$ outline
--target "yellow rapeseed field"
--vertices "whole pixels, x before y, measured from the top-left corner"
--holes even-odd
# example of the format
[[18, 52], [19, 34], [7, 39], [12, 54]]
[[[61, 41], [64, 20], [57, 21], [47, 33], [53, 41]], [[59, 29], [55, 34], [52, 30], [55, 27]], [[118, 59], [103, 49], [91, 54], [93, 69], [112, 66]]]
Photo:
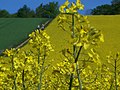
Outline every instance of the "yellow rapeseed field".
[[[119, 52], [120, 50], [120, 24], [119, 26], [120, 22], [120, 15], [99, 15], [97, 16], [88, 16], [88, 18], [90, 22], [90, 24], [96, 28], [97, 29], [102, 31], [104, 35], [105, 42], [103, 44], [102, 42], [99, 48], [98, 47], [98, 52], [100, 55], [102, 60], [105, 60], [106, 59], [106, 55], [109, 55], [111, 51], [112, 52], [115, 53], [115, 52]], [[60, 61], [62, 58], [61, 50], [64, 48], [66, 48], [70, 45], [68, 41], [70, 37], [69, 34], [70, 36], [69, 32], [63, 31], [59, 26], [58, 28], [58, 23], [57, 21], [58, 17], [57, 17], [44, 29], [48, 32], [47, 33], [50, 37], [51, 42], [53, 46], [53, 48], [56, 50], [53, 52], [51, 52], [49, 56], [50, 56], [49, 59], [55, 59], [56, 61]], [[27, 45], [26, 45], [22, 48], [25, 49], [31, 48]]]

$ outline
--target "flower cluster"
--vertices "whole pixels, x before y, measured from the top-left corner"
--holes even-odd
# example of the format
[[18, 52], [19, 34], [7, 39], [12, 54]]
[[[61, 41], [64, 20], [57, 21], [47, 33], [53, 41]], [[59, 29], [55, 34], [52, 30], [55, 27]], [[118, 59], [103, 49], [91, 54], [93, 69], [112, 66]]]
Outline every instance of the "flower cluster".
[[50, 42], [50, 37], [47, 35], [46, 30], [42, 31], [43, 30], [36, 30], [29, 35], [30, 39], [28, 43], [30, 47], [28, 47], [30, 48], [25, 50], [21, 48], [22, 49], [9, 49], [11, 50], [6, 49], [3, 56], [0, 57], [0, 90], [69, 90], [103, 90], [119, 90], [120, 88], [120, 76], [119, 78], [120, 73], [119, 66], [120, 57], [119, 53], [112, 55], [107, 56], [107, 60], [108, 64], [105, 64], [101, 63], [99, 55], [95, 49], [95, 46], [98, 46], [100, 42], [104, 42], [103, 34], [102, 34], [100, 30], [96, 30], [94, 27], [90, 26], [90, 24], [86, 16], [84, 16], [78, 13], [78, 10], [81, 10], [85, 7], [81, 4], [80, 0], [76, 0], [76, 3], [71, 3], [67, 0], [66, 1], [60, 8], [60, 12], [62, 13], [58, 16], [58, 25], [64, 30], [70, 33], [71, 38], [69, 42], [71, 47], [64, 48], [61, 52], [62, 52], [62, 60], [55, 64], [57, 65], [52, 65], [52, 60], [47, 60], [47, 56], [49, 55], [50, 51], [54, 51]]
[[[29, 90], [36, 89], [40, 89], [44, 87], [44, 85], [41, 85], [47, 80], [44, 80], [43, 75], [48, 68], [51, 64], [52, 60], [47, 61], [47, 62], [45, 65], [46, 58], [51, 50], [52, 52], [53, 50], [53, 49], [50, 43], [49, 38], [50, 38], [46, 33], [45, 31], [40, 31], [36, 30], [36, 31], [29, 35], [30, 36], [30, 40], [29, 43], [34, 49], [34, 51], [30, 49], [25, 50], [21, 49], [9, 49], [11, 50], [6, 49], [4, 53], [5, 57], [4, 56], [0, 58], [0, 89], [3, 90], [3, 89], [8, 90], [20, 90], [25, 89]], [[3, 59], [7, 58], [6, 59], [6, 60]]]

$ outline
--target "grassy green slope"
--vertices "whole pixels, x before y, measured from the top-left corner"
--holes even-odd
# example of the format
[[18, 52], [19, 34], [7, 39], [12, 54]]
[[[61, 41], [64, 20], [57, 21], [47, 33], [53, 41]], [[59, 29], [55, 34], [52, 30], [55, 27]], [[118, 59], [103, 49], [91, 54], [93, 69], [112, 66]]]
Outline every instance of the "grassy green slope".
[[28, 38], [28, 34], [35, 30], [35, 28], [36, 28], [38, 24], [46, 22], [48, 19], [46, 18], [26, 18], [28, 19], [24, 18], [1, 18], [0, 21], [0, 50], [7, 48], [13, 47], [13, 46], [17, 45], [23, 41], [27, 38]]

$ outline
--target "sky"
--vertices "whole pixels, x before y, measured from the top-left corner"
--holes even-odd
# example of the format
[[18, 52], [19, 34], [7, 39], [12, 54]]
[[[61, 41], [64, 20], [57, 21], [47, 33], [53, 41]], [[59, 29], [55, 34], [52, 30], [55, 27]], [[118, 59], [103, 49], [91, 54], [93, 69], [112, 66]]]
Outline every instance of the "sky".
[[[5, 9], [6, 10], [10, 13], [12, 13], [10, 14], [16, 13], [19, 8], [23, 7], [24, 4], [25, 6], [25, 4], [32, 9], [35, 10], [35, 8], [39, 6], [41, 3], [46, 4], [50, 2], [54, 2], [53, 1], [60, 3], [58, 4], [61, 5], [67, 0], [0, 0], [0, 10], [1, 10]], [[99, 5], [107, 4], [111, 4], [111, 0], [81, 0], [82, 4], [84, 4], [85, 7], [84, 10], [80, 13], [85, 14], [87, 10], [92, 9]], [[68, 0], [71, 2], [75, 2], [77, 0]]]

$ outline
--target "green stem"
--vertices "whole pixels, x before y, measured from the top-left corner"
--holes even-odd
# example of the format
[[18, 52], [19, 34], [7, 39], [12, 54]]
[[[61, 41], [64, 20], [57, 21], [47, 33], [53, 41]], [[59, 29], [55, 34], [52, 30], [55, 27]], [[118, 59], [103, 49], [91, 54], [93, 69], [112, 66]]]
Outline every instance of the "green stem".
[[40, 49], [41, 48], [37, 49], [38, 51], [38, 65], [40, 62]]
[[[14, 80], [13, 83], [14, 86], [12, 87], [16, 90], [17, 90], [16, 81], [16, 76], [14, 76], [13, 79]], [[11, 58], [12, 66], [12, 71], [14, 74], [14, 63], [13, 58], [14, 60], [14, 56], [12, 54], [12, 60]]]
[[[82, 82], [81, 82], [79, 69], [77, 63], [78, 59], [80, 55], [81, 49], [82, 51], [82, 45], [80, 48], [77, 54], [77, 57], [76, 54], [76, 47], [77, 46], [73, 45], [73, 56], [76, 64], [76, 68], [75, 66], [78, 77], [79, 85], [80, 90], [82, 90]], [[72, 38], [75, 38], [74, 23], [74, 13], [69, 15], [72, 15]], [[71, 90], [72, 86], [72, 84], [74, 77], [73, 79], [74, 74], [72, 73], [71, 73], [69, 86], [69, 90]]]
[[44, 49], [44, 56], [42, 65], [40, 73], [40, 77], [38, 86], [38, 90], [41, 90], [42, 82], [42, 77], [44, 69], [44, 66], [46, 54], [46, 46]]
[[[22, 82], [23, 90], [25, 90], [25, 72], [23, 68], [22, 75]], [[26, 62], [27, 58], [26, 60], [25, 58], [24, 64], [25, 66]]]
[[79, 90], [82, 90], [82, 82], [80, 76], [79, 66], [76, 62], [76, 70], [78, 78], [79, 86]]
[[69, 90], [73, 89], [72, 88], [73, 76], [73, 72], [70, 77], [70, 79]]
[[[72, 38], [76, 37], [75, 36], [74, 31], [74, 14], [72, 14]], [[73, 76], [75, 74], [71, 73], [69, 86], [69, 90], [73, 89], [72, 88]], [[74, 44], [73, 47], [73, 56], [75, 60], [76, 54], [76, 48]]]
[[[41, 48], [37, 49], [38, 53], [38, 64], [40, 70], [40, 49]], [[38, 90], [40, 90], [40, 83], [38, 81]], [[38, 73], [40, 72], [37, 72], [37, 75], [39, 79], [39, 74]]]
[[117, 74], [116, 76], [117, 70], [117, 64], [116, 66], [117, 62], [117, 59], [115, 59], [115, 73], [114, 71], [115, 77], [115, 90], [119, 90], [117, 88]]
[[114, 80], [112, 80], [111, 83], [110, 89], [108, 90], [112, 90], [113, 84], [114, 84]]
[[72, 33], [73, 39], [75, 37], [74, 26], [74, 14], [72, 14]]
[[25, 85], [24, 74], [24, 69], [22, 72], [22, 82], [23, 90], [25, 90]]
[[77, 57], [75, 58], [75, 62], [76, 64], [80, 55], [80, 53], [82, 49], [83, 46], [80, 46], [79, 50], [77, 54]]
[[79, 68], [77, 63], [78, 61], [78, 59], [80, 55], [81, 49], [82, 51], [82, 47], [81, 45], [77, 54], [77, 57], [75, 59], [76, 66], [76, 70], [78, 78], [79, 84], [79, 89], [82, 90], [82, 82], [80, 77], [80, 73]]

